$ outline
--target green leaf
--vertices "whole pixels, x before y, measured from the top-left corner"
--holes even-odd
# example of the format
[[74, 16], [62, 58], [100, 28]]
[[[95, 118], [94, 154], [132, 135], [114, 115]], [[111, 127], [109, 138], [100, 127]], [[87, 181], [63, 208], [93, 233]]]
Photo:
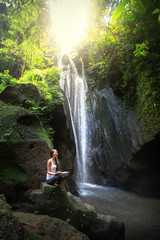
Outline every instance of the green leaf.
[[160, 13], [160, 9], [158, 8], [156, 9], [151, 13], [153, 14]]
[[123, 0], [122, 2], [118, 4], [118, 5], [113, 13], [111, 21], [112, 20], [116, 20], [122, 13], [125, 8], [126, 5], [128, 4], [129, 0]]

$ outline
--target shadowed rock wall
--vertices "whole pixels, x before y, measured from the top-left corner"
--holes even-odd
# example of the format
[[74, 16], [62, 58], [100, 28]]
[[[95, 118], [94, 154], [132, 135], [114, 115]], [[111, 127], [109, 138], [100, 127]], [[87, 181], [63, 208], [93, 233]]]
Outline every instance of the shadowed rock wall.
[[91, 106], [88, 119], [90, 128], [90, 134], [92, 146], [91, 163], [92, 172], [95, 177], [95, 183], [119, 187], [123, 188], [127, 186], [127, 189], [143, 194], [157, 196], [160, 194], [153, 189], [159, 184], [160, 180], [158, 176], [157, 167], [159, 170], [159, 160], [158, 162], [159, 154], [159, 136], [145, 146], [146, 142], [143, 136], [142, 126], [141, 121], [137, 119], [135, 112], [131, 110], [126, 111], [123, 102], [117, 98], [110, 87], [105, 88], [100, 91], [96, 90], [90, 94], [88, 100]]

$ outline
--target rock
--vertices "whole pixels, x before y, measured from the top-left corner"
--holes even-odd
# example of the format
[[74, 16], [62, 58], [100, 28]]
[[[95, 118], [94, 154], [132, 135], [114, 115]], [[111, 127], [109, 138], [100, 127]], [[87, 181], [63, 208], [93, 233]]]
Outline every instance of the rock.
[[[50, 217], [48, 216], [37, 215], [28, 213], [16, 212], [13, 213], [10, 206], [7, 204], [3, 195], [0, 195], [0, 239], [7, 240], [25, 240], [23, 239], [32, 240], [50, 240], [55, 239], [53, 240], [71, 239], [71, 238], [75, 240], [89, 240], [89, 238], [85, 235], [77, 230], [72, 226], [66, 222], [63, 221], [59, 219]], [[31, 226], [36, 225], [36, 228]], [[30, 226], [26, 225], [30, 224]]]
[[59, 160], [61, 167], [64, 171], [68, 170], [70, 173], [69, 177], [65, 180], [68, 190], [71, 192], [75, 195], [78, 195], [78, 188], [77, 184], [73, 181], [72, 175], [74, 171], [75, 159], [76, 150], [75, 147], [73, 133], [69, 131], [66, 117], [64, 111], [63, 106], [58, 106], [52, 111], [52, 115], [54, 116], [51, 123], [53, 127], [54, 125], [54, 129], [56, 129], [54, 136], [54, 144], [56, 149], [57, 147], [59, 154]]
[[33, 228], [29, 226], [24, 225], [24, 228], [32, 240], [36, 239], [41, 240], [60, 240], [65, 239], [84, 240], [89, 240], [89, 238], [84, 234], [80, 232], [75, 228], [66, 222], [57, 218], [50, 217], [46, 215], [37, 215], [29, 213], [17, 212], [15, 212], [15, 215], [22, 221], [20, 222], [25, 222], [30, 224], [33, 225], [40, 222], [40, 224], [35, 228]]
[[0, 195], [0, 239], [7, 240], [18, 240], [29, 239], [27, 235], [24, 231], [22, 225], [13, 214], [11, 210], [11, 207], [7, 204], [3, 195]]
[[75, 227], [80, 231], [86, 234], [90, 239], [94, 240], [98, 239], [102, 240], [105, 239], [112, 240], [124, 239], [125, 228], [123, 223], [116, 219], [111, 217], [105, 216], [101, 217], [97, 215], [95, 209], [89, 205], [85, 206], [80, 199], [76, 197], [71, 194], [67, 194], [62, 183], [57, 187], [51, 186], [43, 182], [41, 186], [41, 191], [37, 190], [29, 191], [27, 197], [26, 195], [26, 200], [33, 204], [33, 211], [37, 211], [40, 214], [49, 215], [47, 216], [56, 217], [68, 222]]
[[64, 54], [62, 58], [62, 61], [63, 65], [68, 65], [69, 63], [69, 58], [67, 54]]
[[0, 101], [0, 170], [1, 168], [0, 183], [1, 191], [5, 193], [6, 197], [15, 202], [19, 196], [26, 188], [36, 188], [40, 185], [41, 181], [45, 181], [46, 171], [46, 167], [47, 161], [50, 157], [50, 151], [52, 144], [48, 135], [46, 131], [37, 117], [28, 110], [18, 106], [8, 105]]
[[0, 95], [0, 100], [6, 102], [6, 103], [10, 103], [16, 105], [20, 105], [26, 107], [28, 107], [35, 103], [37, 103], [36, 104], [42, 100], [42, 97], [41, 97], [39, 92], [37, 88], [34, 84], [30, 83], [26, 83], [28, 84], [17, 84], [13, 86], [7, 86]]

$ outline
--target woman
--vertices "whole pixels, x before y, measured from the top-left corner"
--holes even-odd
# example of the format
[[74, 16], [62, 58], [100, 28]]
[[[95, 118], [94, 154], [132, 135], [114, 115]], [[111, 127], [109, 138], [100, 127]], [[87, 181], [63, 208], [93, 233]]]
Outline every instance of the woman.
[[68, 177], [69, 173], [68, 171], [66, 172], [64, 172], [58, 171], [58, 165], [57, 161], [58, 151], [55, 149], [54, 148], [51, 152], [51, 159], [48, 160], [47, 165], [47, 171], [46, 182], [51, 185], [58, 186], [59, 183], [67, 177]]

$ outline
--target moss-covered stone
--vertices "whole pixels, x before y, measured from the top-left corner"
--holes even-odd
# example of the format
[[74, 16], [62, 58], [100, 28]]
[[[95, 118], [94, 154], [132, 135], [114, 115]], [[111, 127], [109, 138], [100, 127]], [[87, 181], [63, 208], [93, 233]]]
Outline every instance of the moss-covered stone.
[[48, 135], [44, 128], [42, 127], [41, 123], [34, 113], [33, 115], [30, 111], [18, 106], [9, 105], [3, 102], [0, 102], [0, 142], [3, 143], [7, 142], [8, 143], [12, 143], [23, 142], [27, 139], [32, 140], [38, 139], [45, 140], [48, 144], [52, 148], [52, 144]]
[[20, 240], [29, 239], [23, 229], [22, 225], [18, 220], [13, 214], [11, 210], [11, 209], [10, 205], [7, 204], [3, 195], [0, 195], [0, 239], [7, 240]]
[[27, 83], [29, 84], [17, 84], [13, 86], [7, 86], [4, 90], [0, 95], [0, 100], [5, 102], [8, 103], [16, 105], [21, 105], [27, 108], [33, 105], [36, 105], [42, 101], [42, 97], [41, 97], [37, 87], [33, 84], [31, 83]]
[[45, 176], [46, 166], [46, 162], [49, 157], [50, 149], [52, 147], [52, 143], [46, 131], [43, 127], [40, 121], [35, 114], [31, 113], [30, 111], [19, 106], [9, 105], [1, 101], [0, 104], [0, 177], [1, 191], [6, 194], [7, 197], [11, 195], [15, 195], [17, 184], [28, 186], [34, 186], [39, 185]]
[[79, 198], [73, 196], [72, 194], [67, 194], [63, 184], [61, 184], [57, 187], [51, 186], [47, 184], [43, 183], [42, 186], [42, 191], [35, 190], [28, 192], [27, 198], [33, 205], [33, 210], [41, 214], [46, 214], [53, 217], [57, 217], [69, 223], [75, 227], [80, 231], [88, 235], [90, 239], [94, 240], [98, 239], [109, 239], [107, 240], [116, 239], [124, 239], [124, 224], [120, 222], [116, 219], [111, 217], [109, 221], [107, 221], [102, 217], [98, 217], [96, 212], [94, 208], [85, 206], [80, 200], [75, 200]]

